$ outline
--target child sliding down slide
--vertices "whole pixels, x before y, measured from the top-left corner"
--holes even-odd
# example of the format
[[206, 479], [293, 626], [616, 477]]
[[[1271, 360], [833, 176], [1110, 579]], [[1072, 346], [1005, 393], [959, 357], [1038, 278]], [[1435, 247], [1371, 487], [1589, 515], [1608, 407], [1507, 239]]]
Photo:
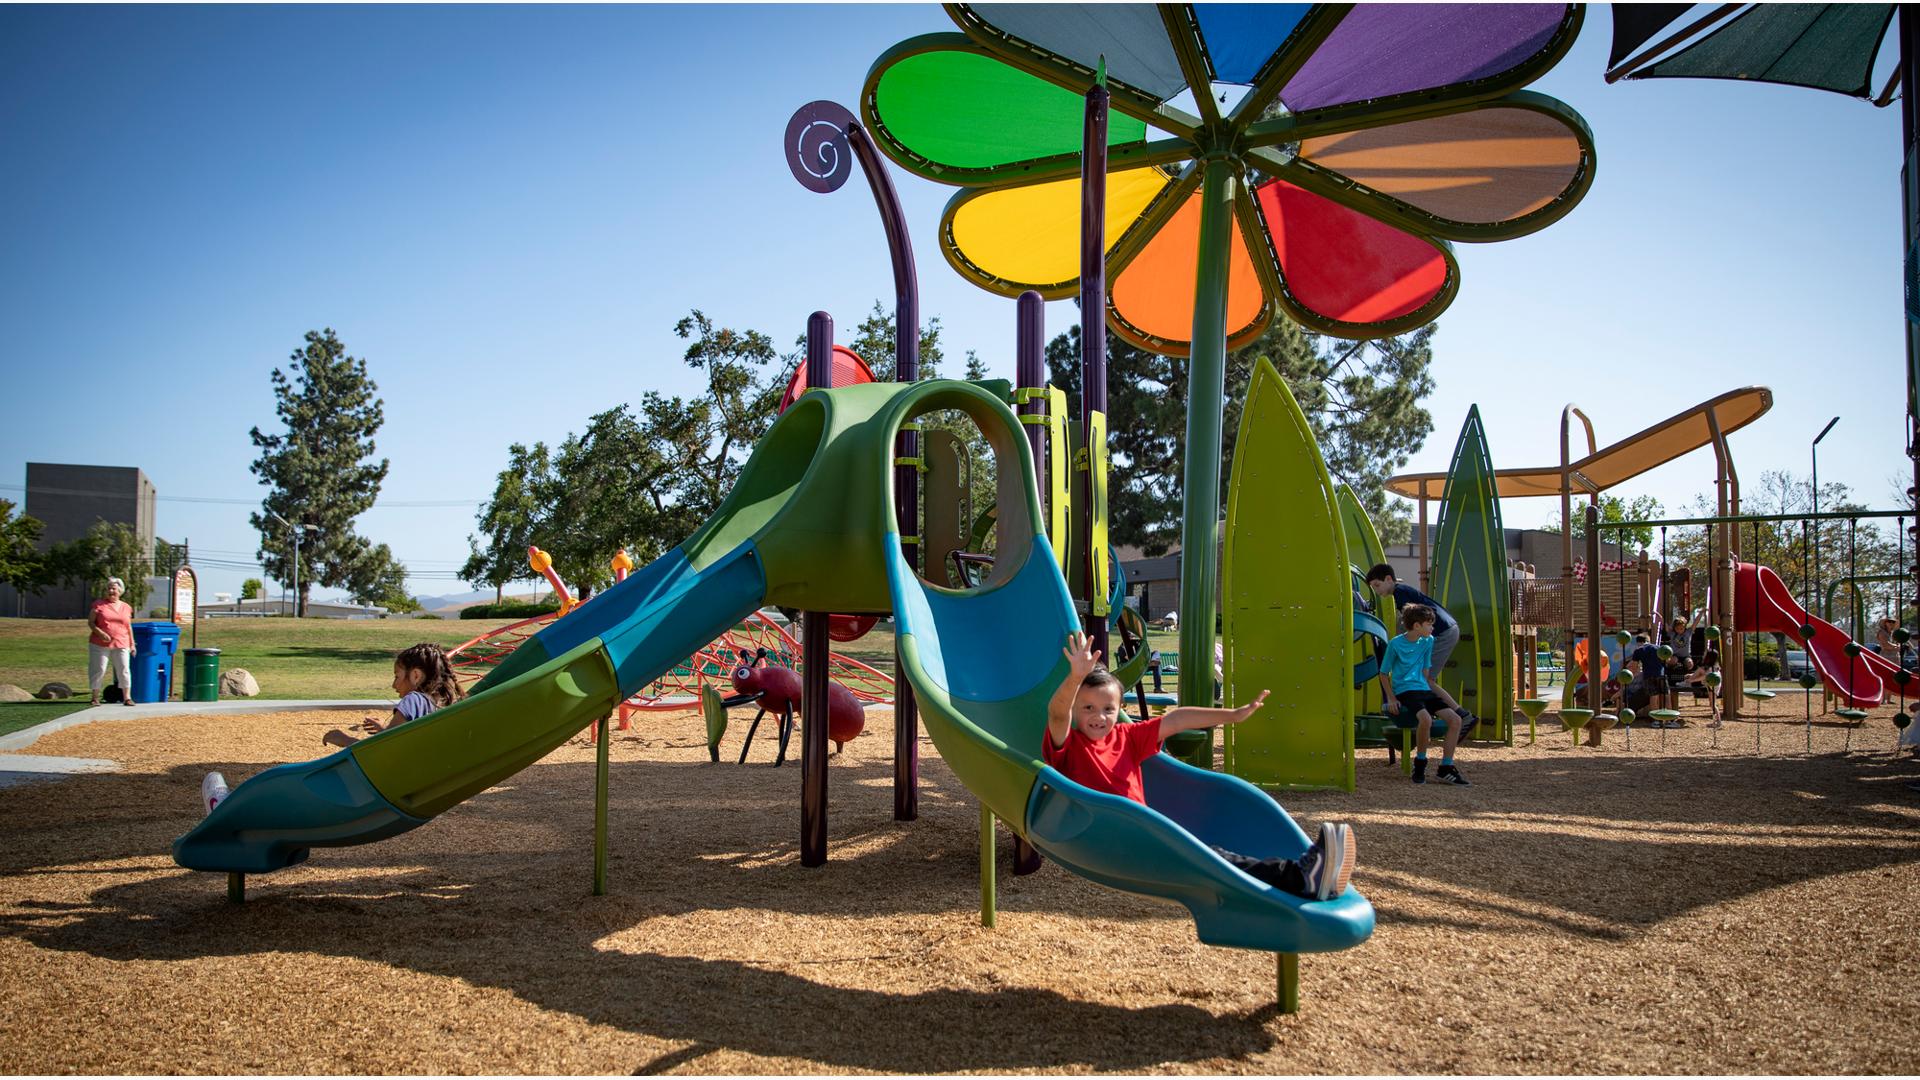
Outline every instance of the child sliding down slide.
[[[1043, 759], [1069, 779], [1099, 791], [1146, 803], [1140, 764], [1160, 751], [1162, 738], [1180, 732], [1245, 721], [1264, 701], [1268, 693], [1263, 690], [1253, 702], [1234, 710], [1183, 706], [1141, 723], [1118, 724], [1124, 687], [1099, 662], [1083, 633], [1071, 633], [1064, 651], [1071, 669], [1050, 701]], [[1213, 851], [1248, 875], [1291, 894], [1324, 901], [1343, 894], [1353, 873], [1356, 849], [1350, 825], [1327, 823], [1320, 826], [1319, 838], [1298, 861], [1277, 858], [1256, 859], [1216, 847]]]

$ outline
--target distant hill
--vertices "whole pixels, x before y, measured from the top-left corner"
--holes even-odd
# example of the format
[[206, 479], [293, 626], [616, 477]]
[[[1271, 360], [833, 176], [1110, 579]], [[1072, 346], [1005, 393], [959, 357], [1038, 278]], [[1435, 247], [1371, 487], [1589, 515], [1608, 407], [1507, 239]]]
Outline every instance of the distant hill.
[[[464, 593], [440, 596], [414, 596], [415, 600], [428, 612], [454, 611], [479, 603], [492, 603], [495, 598], [494, 590], [476, 590]], [[527, 593], [507, 592], [504, 599], [534, 601], [545, 592]]]

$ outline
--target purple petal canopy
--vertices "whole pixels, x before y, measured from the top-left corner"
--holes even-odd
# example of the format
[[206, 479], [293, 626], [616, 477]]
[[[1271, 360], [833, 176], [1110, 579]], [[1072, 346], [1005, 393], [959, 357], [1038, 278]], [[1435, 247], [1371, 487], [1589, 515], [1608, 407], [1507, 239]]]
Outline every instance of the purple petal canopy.
[[1362, 4], [1355, 7], [1287, 85], [1281, 99], [1293, 113], [1441, 87], [1499, 75], [1538, 53], [1551, 41], [1568, 13], [1565, 4]]

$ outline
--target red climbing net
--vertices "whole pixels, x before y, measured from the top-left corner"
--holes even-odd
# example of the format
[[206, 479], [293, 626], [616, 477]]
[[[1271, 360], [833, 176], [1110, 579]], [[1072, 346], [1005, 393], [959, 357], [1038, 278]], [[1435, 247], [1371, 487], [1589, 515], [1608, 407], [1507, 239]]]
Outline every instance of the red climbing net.
[[[713, 685], [724, 692], [731, 690], [731, 672], [766, 649], [769, 662], [801, 670], [801, 647], [795, 638], [763, 612], [756, 612], [748, 619], [706, 646], [624, 702], [622, 712], [637, 710], [673, 710], [697, 707], [701, 686]], [[449, 650], [449, 658], [462, 685], [471, 685], [558, 616], [550, 612], [497, 628]], [[864, 704], [892, 702], [894, 681], [882, 672], [849, 657], [831, 653], [829, 675]]]

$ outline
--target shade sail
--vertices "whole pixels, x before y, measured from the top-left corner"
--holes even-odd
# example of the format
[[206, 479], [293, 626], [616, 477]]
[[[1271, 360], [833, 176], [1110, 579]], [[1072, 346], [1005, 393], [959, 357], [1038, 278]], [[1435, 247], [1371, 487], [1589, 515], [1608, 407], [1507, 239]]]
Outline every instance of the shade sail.
[[1670, 57], [1625, 76], [1629, 79], [1683, 77], [1734, 79], [1810, 87], [1870, 99], [1872, 66], [1895, 10], [1893, 4], [1762, 4], [1756, 5]]
[[[1770, 388], [1748, 387], [1722, 394], [1571, 463], [1572, 470], [1588, 480], [1596, 491], [1607, 490], [1713, 442], [1708, 412], [1716, 415], [1723, 435], [1734, 432], [1764, 415], [1774, 403]], [[1497, 494], [1503, 498], [1558, 496], [1562, 491], [1561, 468], [1557, 464], [1540, 467], [1495, 470]], [[1448, 474], [1432, 472], [1398, 475], [1387, 480], [1386, 490], [1410, 498], [1444, 498]], [[1574, 495], [1589, 494], [1588, 486], [1575, 479]]]

